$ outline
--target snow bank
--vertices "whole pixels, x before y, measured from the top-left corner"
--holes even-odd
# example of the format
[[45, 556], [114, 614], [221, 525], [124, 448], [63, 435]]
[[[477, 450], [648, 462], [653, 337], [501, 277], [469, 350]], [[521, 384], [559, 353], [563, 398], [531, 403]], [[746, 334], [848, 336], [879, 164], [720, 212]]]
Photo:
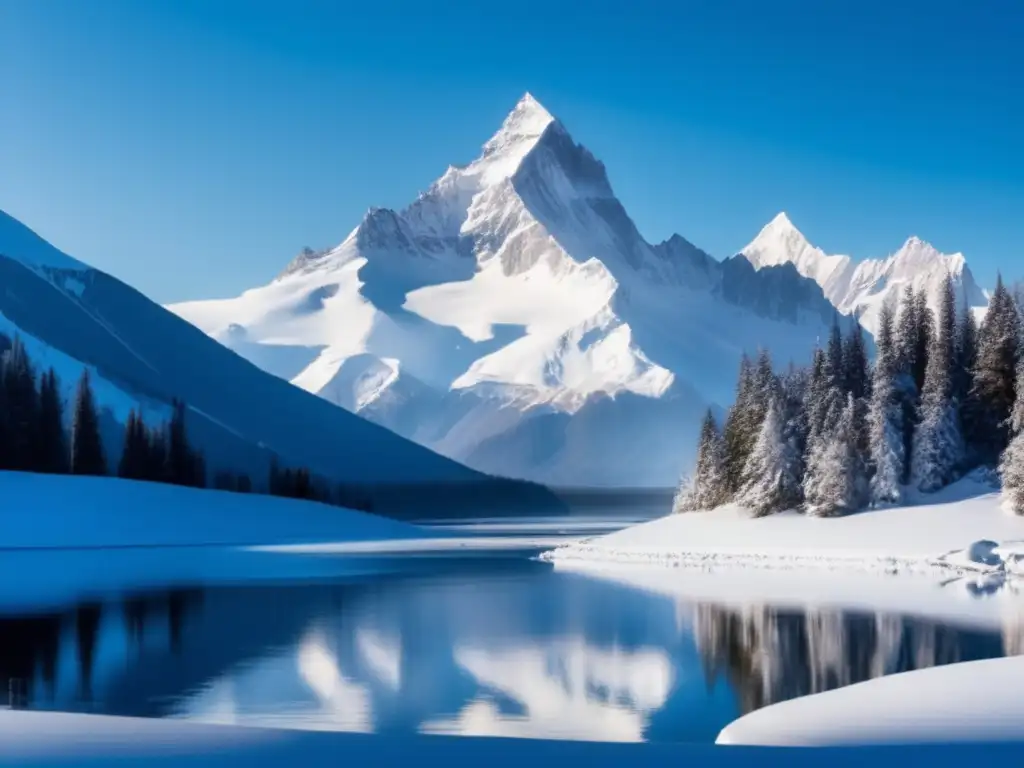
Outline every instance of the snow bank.
[[877, 571], [972, 572], [997, 578], [1024, 571], [1024, 518], [1009, 515], [1000, 506], [999, 495], [968, 479], [930, 497], [921, 505], [869, 511], [838, 518], [815, 518], [792, 512], [754, 519], [743, 509], [732, 505], [714, 511], [673, 515], [603, 536], [560, 547], [544, 555], [544, 559], [561, 562], [578, 560], [657, 564], [708, 569], [729, 566], [765, 568], [852, 568]]
[[248, 545], [423, 538], [432, 535], [419, 528], [374, 515], [314, 503], [254, 494], [239, 494], [109, 478], [37, 475], [28, 473], [0, 472], [0, 497], [4, 508], [0, 520], [0, 549], [209, 545]]
[[970, 742], [1009, 742], [1024, 739], [1024, 656], [955, 664], [889, 676], [822, 693], [775, 704], [742, 717], [724, 729], [717, 739], [719, 744], [781, 746], [835, 746]]

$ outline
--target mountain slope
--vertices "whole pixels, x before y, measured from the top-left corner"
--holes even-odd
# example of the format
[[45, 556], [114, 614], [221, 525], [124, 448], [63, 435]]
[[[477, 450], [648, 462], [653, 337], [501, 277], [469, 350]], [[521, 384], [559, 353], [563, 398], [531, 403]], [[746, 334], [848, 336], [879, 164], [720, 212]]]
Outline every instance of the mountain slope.
[[982, 308], [988, 305], [987, 297], [977, 284], [962, 253], [942, 254], [928, 243], [914, 236], [910, 237], [900, 249], [886, 258], [855, 262], [848, 256], [830, 255], [810, 244], [785, 213], [779, 213], [740, 253], [758, 269], [790, 264], [802, 275], [816, 281], [830, 302], [842, 312], [855, 315], [869, 331], [874, 332], [879, 312], [883, 304], [897, 301], [907, 284], [927, 293], [931, 307], [937, 310], [942, 283], [948, 274], [952, 279], [956, 293], [968, 307]]
[[[265, 477], [272, 452], [286, 464], [306, 466], [329, 479], [366, 484], [477, 484], [489, 481], [470, 469], [415, 444], [262, 371], [118, 280], [66, 257], [14, 219], [0, 211], [0, 332], [25, 335], [31, 352], [43, 365], [55, 362], [67, 388], [85, 363], [98, 372], [97, 393], [111, 425], [123, 420], [129, 408], [144, 405], [158, 418], [173, 397], [189, 404], [189, 430], [205, 453], [212, 470], [222, 467], [248, 471], [258, 483]], [[513, 495], [518, 491], [506, 482], [494, 487]]]
[[677, 235], [656, 246], [645, 241], [614, 194], [603, 164], [571, 137], [563, 125], [527, 93], [471, 164], [451, 167], [403, 211], [373, 208], [339, 246], [323, 251], [305, 250], [271, 283], [232, 299], [176, 304], [170, 309], [270, 372], [468, 464], [487, 471], [565, 485], [668, 485], [691, 457], [694, 429], [705, 407], [729, 402], [740, 354], [768, 344], [781, 362], [805, 358], [835, 313], [818, 286], [789, 267], [757, 271], [742, 263], [721, 264]]

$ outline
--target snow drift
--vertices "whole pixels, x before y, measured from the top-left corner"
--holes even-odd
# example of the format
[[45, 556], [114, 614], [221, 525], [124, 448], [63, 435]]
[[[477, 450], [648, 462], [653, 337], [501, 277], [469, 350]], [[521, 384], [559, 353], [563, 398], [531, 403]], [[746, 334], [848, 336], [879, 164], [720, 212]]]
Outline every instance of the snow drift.
[[1024, 657], [1011, 657], [954, 664], [884, 677], [830, 691], [775, 704], [742, 717], [724, 729], [718, 737], [717, 744], [772, 746], [857, 746], [891, 744], [1007, 743], [1019, 741], [1024, 730], [1024, 701], [1019, 692], [1024, 680]]

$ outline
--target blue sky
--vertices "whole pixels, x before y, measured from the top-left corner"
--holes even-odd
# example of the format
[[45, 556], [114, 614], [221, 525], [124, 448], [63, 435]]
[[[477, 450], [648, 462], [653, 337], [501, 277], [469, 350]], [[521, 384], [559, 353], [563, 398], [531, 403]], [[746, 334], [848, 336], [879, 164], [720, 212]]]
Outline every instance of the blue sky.
[[827, 250], [862, 257], [885, 255], [915, 233], [945, 251], [964, 251], [982, 283], [991, 284], [999, 267], [1012, 278], [1024, 274], [1024, 5], [1014, 0], [902, 2], [811, 0], [674, 2], [388, 2], [213, 0], [0, 0], [0, 206], [73, 255], [117, 276], [159, 301], [225, 296], [267, 281], [304, 245], [320, 247], [339, 243], [370, 205], [403, 206], [451, 164], [469, 161], [523, 92], [529, 90], [603, 161], [624, 204], [648, 240], [660, 240], [677, 231], [720, 258], [742, 247], [778, 210], [785, 210], [811, 240]]

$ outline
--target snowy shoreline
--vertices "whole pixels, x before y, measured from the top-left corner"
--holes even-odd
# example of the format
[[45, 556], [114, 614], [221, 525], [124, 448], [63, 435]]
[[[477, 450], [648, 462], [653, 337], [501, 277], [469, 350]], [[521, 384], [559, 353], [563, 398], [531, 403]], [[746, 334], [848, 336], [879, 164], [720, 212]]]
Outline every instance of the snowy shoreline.
[[798, 570], [838, 570], [980, 577], [988, 586], [1024, 575], [1024, 519], [1007, 513], [1001, 508], [998, 494], [972, 481], [963, 481], [917, 505], [874, 510], [836, 518], [814, 518], [792, 512], [757, 518], [739, 506], [728, 506], [712, 511], [675, 514], [609, 534], [560, 546], [541, 555], [541, 559], [552, 563], [631, 564], [711, 571], [728, 568]]

